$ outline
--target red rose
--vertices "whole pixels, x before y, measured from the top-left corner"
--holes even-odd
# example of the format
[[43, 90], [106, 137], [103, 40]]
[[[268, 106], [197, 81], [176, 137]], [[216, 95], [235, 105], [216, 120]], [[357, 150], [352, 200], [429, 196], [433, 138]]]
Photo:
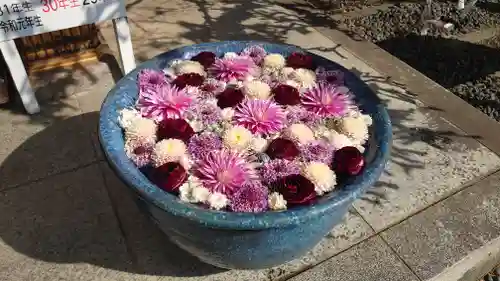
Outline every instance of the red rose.
[[287, 202], [288, 206], [311, 204], [316, 197], [315, 187], [314, 184], [302, 175], [291, 175], [279, 179], [271, 185], [276, 191], [283, 195], [284, 198]]
[[160, 166], [151, 170], [149, 179], [160, 188], [165, 191], [172, 193], [178, 193], [179, 188], [187, 179], [187, 173], [183, 166], [176, 162], [168, 162]]
[[362, 169], [364, 165], [364, 160], [363, 156], [360, 151], [356, 148], [351, 146], [341, 148], [334, 153], [333, 165], [333, 169], [338, 175], [351, 176], [358, 175]]
[[198, 62], [206, 68], [210, 67], [215, 61], [216, 57], [216, 56], [214, 53], [206, 51], [202, 52], [191, 58], [192, 61], [196, 61]]
[[171, 83], [181, 89], [182, 89], [189, 85], [189, 86], [193, 86], [198, 87], [202, 85], [204, 81], [204, 77], [202, 75], [195, 73], [187, 73], [179, 76]]
[[290, 140], [281, 138], [277, 138], [272, 141], [269, 145], [266, 151], [266, 154], [272, 159], [281, 158], [279, 159], [293, 160], [295, 157], [299, 155], [299, 150], [295, 144]]
[[216, 96], [218, 100], [217, 105], [222, 109], [229, 107], [233, 107], [240, 103], [244, 98], [244, 95], [241, 90], [233, 88], [226, 88], [223, 92]]
[[295, 87], [288, 85], [285, 84], [281, 84], [273, 88], [272, 92], [274, 96], [274, 100], [278, 103], [282, 105], [295, 105], [300, 103], [300, 96], [299, 92]]
[[178, 139], [182, 140], [187, 143], [190, 138], [194, 135], [194, 131], [190, 125], [183, 119], [165, 119], [159, 123], [157, 131], [157, 135], [158, 141], [165, 139], [172, 138]]
[[301, 68], [312, 69], [313, 67], [312, 57], [302, 53], [294, 52], [288, 56], [287, 61], [287, 66], [294, 68]]

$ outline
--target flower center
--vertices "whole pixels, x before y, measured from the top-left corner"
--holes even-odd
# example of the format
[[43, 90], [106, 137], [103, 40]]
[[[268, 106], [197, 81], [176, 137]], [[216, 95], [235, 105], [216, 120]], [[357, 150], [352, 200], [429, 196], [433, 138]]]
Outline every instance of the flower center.
[[219, 182], [223, 184], [227, 184], [231, 182], [231, 176], [229, 171], [222, 171], [217, 173], [217, 178]]
[[138, 155], [143, 154], [147, 151], [145, 147], [144, 146], [140, 146], [136, 148], [133, 151], [133, 153]]

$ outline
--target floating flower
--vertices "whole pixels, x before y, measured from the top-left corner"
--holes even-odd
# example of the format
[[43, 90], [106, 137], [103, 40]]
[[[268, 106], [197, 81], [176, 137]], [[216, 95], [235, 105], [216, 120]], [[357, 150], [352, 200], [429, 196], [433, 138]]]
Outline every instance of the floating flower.
[[196, 73], [203, 76], [206, 76], [206, 73], [204, 69], [203, 65], [196, 61], [190, 61], [186, 60], [178, 63], [172, 66], [174, 71], [176, 75], [180, 75], [190, 73]]
[[248, 181], [256, 179], [256, 173], [252, 163], [250, 163], [245, 159], [244, 155], [238, 152], [222, 149], [223, 150], [212, 151], [206, 154], [197, 164], [195, 168], [196, 174], [204, 186], [208, 188], [212, 192], [218, 192], [228, 196], [235, 192], [239, 188]]
[[286, 129], [285, 134], [291, 139], [300, 143], [301, 144], [306, 144], [315, 140], [315, 137], [313, 132], [309, 127], [304, 124], [298, 123], [296, 123], [291, 125]]
[[240, 126], [235, 126], [229, 129], [228, 129], [224, 135], [224, 143], [228, 148], [237, 150], [242, 151], [246, 150], [250, 145], [253, 137], [252, 133], [244, 127]]
[[352, 102], [349, 96], [345, 94], [340, 92], [334, 87], [330, 85], [324, 84], [318, 84], [318, 85], [309, 90], [305, 92], [302, 98], [302, 105], [307, 109], [315, 113], [320, 116], [327, 117], [340, 117], [344, 115], [348, 110]]
[[126, 155], [134, 162], [134, 164], [140, 168], [148, 165], [151, 161], [151, 155], [153, 150], [154, 142], [146, 142], [134, 139], [130, 139], [125, 142], [125, 147], [124, 145]]
[[226, 87], [226, 83], [212, 78], [208, 78], [200, 88], [201, 92], [206, 96], [210, 97], [215, 96], [218, 94], [222, 93]]
[[167, 81], [164, 73], [163, 72], [151, 69], [144, 69], [139, 72], [138, 76], [138, 80], [139, 88], [142, 89], [146, 87], [155, 87], [164, 85]]
[[297, 88], [294, 87], [289, 85], [283, 84], [281, 84], [273, 88], [272, 92], [274, 99], [278, 104], [285, 105], [296, 105], [300, 103], [300, 94]]
[[255, 134], [273, 134], [279, 132], [284, 127], [286, 119], [286, 113], [279, 105], [269, 100], [245, 100], [236, 107], [233, 119], [235, 123], [248, 129]]
[[165, 139], [155, 144], [152, 155], [153, 165], [157, 167], [162, 165], [168, 162], [177, 162], [187, 153], [187, 148], [183, 141], [176, 139]]
[[263, 58], [263, 67], [266, 68], [273, 70], [279, 70], [283, 68], [285, 66], [286, 62], [285, 58], [280, 54], [269, 54]]
[[222, 109], [228, 108], [229, 107], [233, 107], [240, 103], [244, 99], [244, 95], [241, 90], [234, 88], [226, 88], [224, 91], [217, 96], [217, 101], [218, 99], [217, 105]]
[[202, 52], [201, 52], [191, 58], [192, 61], [196, 61], [200, 63], [203, 67], [208, 68], [215, 62], [216, 56], [213, 52], [204, 51]]
[[254, 213], [263, 212], [268, 209], [268, 189], [262, 185], [259, 181], [254, 181], [256, 182], [251, 182], [244, 185], [231, 196], [230, 202], [230, 209], [235, 212], [249, 212]]
[[330, 169], [328, 165], [323, 163], [317, 162], [310, 162], [304, 169], [303, 173], [306, 178], [314, 184], [316, 193], [320, 195], [333, 190], [336, 184], [336, 176], [334, 172]]
[[337, 124], [337, 128], [339, 132], [344, 134], [348, 136], [352, 139], [357, 143], [363, 144], [368, 138], [368, 127], [362, 115], [357, 117], [345, 117], [338, 120]]
[[258, 69], [254, 62], [251, 58], [247, 57], [239, 57], [217, 59], [214, 63], [209, 69], [210, 74], [217, 79], [225, 82], [229, 82], [233, 80], [238, 80], [242, 81], [249, 76], [257, 76], [258, 72]]
[[226, 195], [223, 194], [218, 192], [213, 192], [215, 193], [211, 193], [208, 198], [208, 201], [210, 208], [217, 210], [220, 210], [224, 208], [228, 205], [229, 201]]
[[300, 146], [301, 153], [301, 157], [307, 162], [319, 162], [324, 163], [329, 165], [332, 160], [334, 148], [328, 142], [319, 140], [321, 141], [316, 141]]
[[243, 83], [242, 91], [247, 97], [255, 99], [265, 99], [269, 98], [271, 91], [271, 89], [268, 84], [265, 83], [261, 81], [255, 80], [251, 81], [247, 81]]
[[316, 76], [314, 72], [310, 70], [301, 68], [295, 70], [295, 71], [291, 73], [291, 79], [298, 83], [301, 87], [308, 88], [312, 87], [315, 85], [316, 81]]
[[130, 123], [124, 133], [127, 140], [134, 140], [147, 143], [148, 142], [153, 144], [156, 140], [156, 135], [157, 125], [153, 120], [145, 118], [140, 117], [130, 120], [129, 119]]
[[272, 188], [282, 195], [286, 201], [288, 206], [304, 205], [312, 203], [316, 196], [315, 188], [313, 183], [302, 175], [291, 175], [286, 177], [279, 179], [271, 184]]
[[297, 69], [297, 68], [312, 69], [313, 65], [313, 61], [311, 56], [302, 53], [294, 52], [288, 56], [286, 61], [287, 65], [288, 66]]
[[282, 159], [274, 159], [262, 165], [259, 169], [260, 174], [262, 181], [269, 184], [276, 181], [280, 178], [286, 177], [290, 175], [295, 175], [300, 174], [301, 170], [299, 164], [293, 161]]
[[283, 196], [279, 193], [277, 192], [273, 192], [269, 195], [268, 200], [269, 209], [277, 211], [280, 210], [286, 210], [287, 208], [287, 203]]
[[287, 120], [289, 124], [299, 123], [303, 123], [307, 125], [312, 127], [316, 125], [322, 118], [321, 116], [316, 114], [313, 112], [306, 110], [304, 107], [300, 106], [288, 106], [287, 109]]
[[157, 132], [158, 140], [168, 139], [169, 138], [173, 138], [182, 140], [186, 142], [194, 135], [194, 131], [192, 127], [183, 119], [164, 119], [159, 123]]
[[126, 130], [133, 124], [136, 119], [141, 118], [140, 114], [136, 109], [132, 108], [125, 108], [121, 110], [120, 109], [118, 121], [121, 127], [125, 130]]
[[164, 84], [166, 85], [155, 87], [149, 87], [140, 92], [137, 104], [137, 106], [140, 110], [142, 116], [153, 119], [157, 121], [161, 121], [167, 118], [181, 118], [181, 116], [189, 107], [191, 105], [192, 99], [184, 90], [181, 90], [175, 86]]
[[260, 65], [262, 62], [267, 53], [263, 47], [258, 45], [251, 45], [253, 46], [249, 46], [244, 49], [241, 54], [243, 56], [247, 56], [253, 59], [254, 62], [258, 65]]
[[231, 121], [234, 115], [234, 109], [229, 107], [227, 108], [222, 109], [221, 114], [223, 120], [226, 121]]
[[359, 174], [365, 164], [363, 155], [361, 153], [356, 147], [348, 146], [336, 151], [334, 155], [333, 166], [334, 171], [341, 176], [354, 176]]
[[188, 146], [188, 150], [191, 155], [198, 159], [202, 159], [208, 152], [222, 149], [223, 145], [220, 136], [214, 133], [205, 132], [198, 135], [194, 135], [189, 141]]
[[192, 193], [193, 199], [197, 201], [197, 202], [201, 202], [204, 203], [209, 201], [211, 192], [206, 188], [200, 185], [193, 187]]
[[178, 189], [187, 181], [188, 175], [186, 171], [179, 163], [175, 162], [169, 162], [153, 169], [149, 174], [149, 179], [160, 188], [165, 191], [172, 193], [178, 193]]
[[251, 141], [251, 149], [256, 152], [260, 153], [264, 152], [267, 148], [268, 144], [268, 141], [264, 138], [257, 136], [258, 137], [253, 137]]
[[295, 144], [290, 140], [281, 138], [277, 138], [273, 140], [272, 140], [267, 149], [266, 152], [271, 158], [272, 159], [283, 159], [292, 160], [297, 156], [299, 155], [299, 150]]
[[339, 134], [338, 132], [331, 130], [327, 136], [327, 138], [330, 143], [335, 150], [338, 150], [344, 147], [350, 146], [354, 146], [354, 144], [352, 140], [347, 136], [343, 134]]
[[228, 52], [224, 54], [223, 57], [223, 58], [228, 59], [234, 58], [238, 57], [238, 54], [234, 52]]
[[197, 73], [186, 73], [176, 77], [173, 81], [172, 84], [176, 86], [180, 89], [184, 89], [187, 86], [200, 87], [203, 83], [205, 78], [201, 75]]

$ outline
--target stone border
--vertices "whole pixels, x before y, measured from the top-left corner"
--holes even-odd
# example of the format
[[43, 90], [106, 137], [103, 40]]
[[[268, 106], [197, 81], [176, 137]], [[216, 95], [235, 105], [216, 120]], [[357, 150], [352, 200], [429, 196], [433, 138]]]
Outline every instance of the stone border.
[[500, 124], [435, 82], [421, 73], [379, 47], [373, 43], [367, 41], [354, 39], [349, 36], [349, 31], [341, 29], [335, 25], [334, 20], [323, 11], [316, 8], [305, 0], [278, 0], [276, 3], [298, 14], [303, 21], [334, 42], [345, 48], [362, 61], [378, 71], [388, 76], [394, 82], [403, 84], [405, 89], [415, 95], [417, 99], [424, 103], [426, 108], [434, 111], [439, 116], [451, 122], [466, 133], [498, 155], [500, 155]]

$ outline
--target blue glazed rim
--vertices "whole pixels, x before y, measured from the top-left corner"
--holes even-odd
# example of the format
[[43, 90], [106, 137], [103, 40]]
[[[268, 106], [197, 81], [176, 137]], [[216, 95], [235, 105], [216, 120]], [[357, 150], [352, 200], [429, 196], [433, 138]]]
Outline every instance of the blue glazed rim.
[[[276, 44], [258, 41], [226, 41], [187, 46], [172, 50], [159, 55], [141, 64], [134, 70], [120, 80], [108, 94], [103, 103], [100, 111], [99, 128], [99, 140], [103, 151], [111, 167], [124, 183], [136, 193], [139, 197], [161, 209], [172, 214], [203, 225], [207, 227], [238, 230], [251, 230], [284, 227], [304, 223], [315, 217], [327, 214], [352, 203], [377, 181], [383, 171], [389, 156], [392, 142], [392, 130], [390, 118], [382, 102], [370, 88], [357, 76], [342, 66], [323, 57], [308, 52], [296, 46], [283, 44]], [[208, 210], [195, 205], [181, 202], [177, 197], [158, 188], [148, 180], [146, 176], [140, 171], [126, 155], [124, 151], [123, 133], [118, 123], [119, 110], [134, 105], [138, 94], [136, 79], [139, 71], [148, 68], [160, 70], [165, 68], [171, 59], [182, 58], [187, 59], [202, 51], [210, 51], [220, 55], [226, 52], [239, 52], [247, 46], [257, 44], [263, 46], [270, 53], [280, 53], [286, 56], [292, 52], [302, 52], [310, 54], [316, 64], [324, 66], [329, 70], [340, 70], [344, 72], [346, 86], [352, 90], [361, 109], [372, 117], [373, 122], [369, 144], [365, 152], [367, 159], [367, 164], [360, 175], [352, 178], [334, 191], [324, 196], [312, 205], [296, 207], [282, 212], [246, 213], [238, 213]]]

